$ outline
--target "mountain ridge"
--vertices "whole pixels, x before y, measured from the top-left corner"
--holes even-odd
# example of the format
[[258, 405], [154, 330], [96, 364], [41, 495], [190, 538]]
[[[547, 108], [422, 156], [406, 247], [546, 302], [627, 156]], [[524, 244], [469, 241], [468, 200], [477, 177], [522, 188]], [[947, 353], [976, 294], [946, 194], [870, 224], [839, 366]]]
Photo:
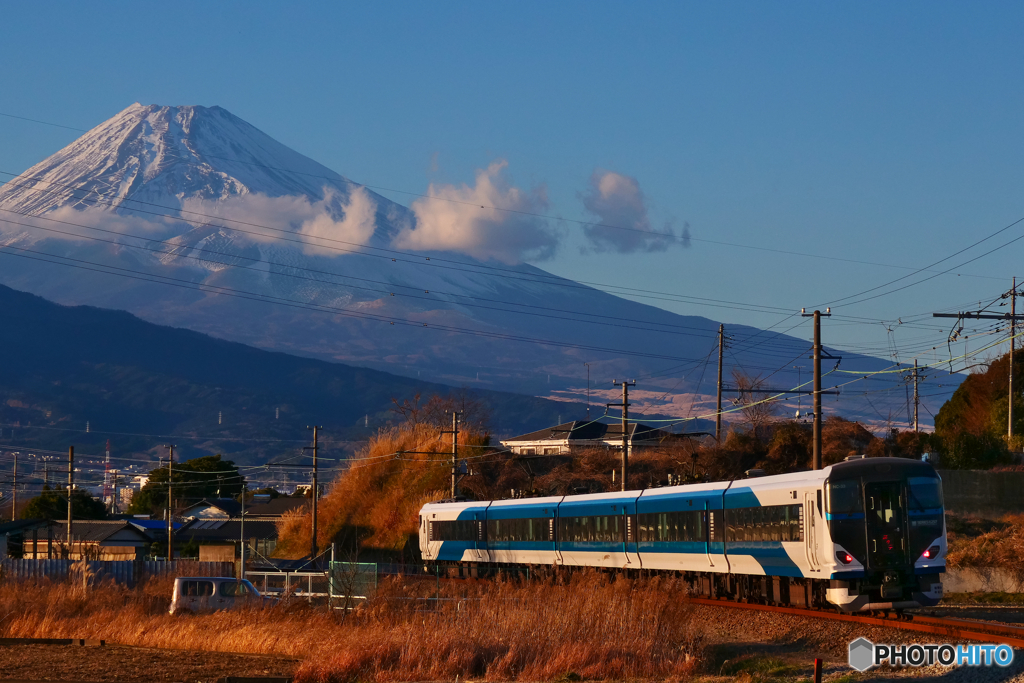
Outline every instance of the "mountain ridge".
[[[0, 187], [0, 210], [33, 215], [19, 220], [35, 227], [3, 225], [0, 252], [9, 255], [32, 247], [60, 266], [9, 257], [0, 282], [63, 303], [124, 309], [154, 323], [174, 325], [268, 349], [392, 371], [441, 382], [539, 395], [585, 391], [588, 363], [597, 381], [628, 375], [673, 395], [701, 392], [700, 382], [684, 375], [713, 352], [719, 323], [703, 316], [680, 315], [561, 278], [527, 263], [501, 264], [446, 252], [395, 250], [393, 238], [416, 222], [414, 212], [290, 149], [221, 107], [169, 107], [135, 104], [29, 170], [25, 179]], [[729, 362], [751, 374], [774, 373], [777, 380], [795, 386], [798, 374], [785, 364], [805, 351], [808, 341], [743, 325], [728, 326], [734, 342]], [[847, 352], [843, 362], [868, 372], [887, 366], [889, 361]], [[55, 218], [85, 227], [68, 228], [76, 236], [56, 238], [52, 231]], [[100, 229], [115, 233], [106, 244], [94, 239]], [[240, 292], [246, 301], [216, 293]], [[125, 279], [141, 272], [149, 281]], [[67, 266], [85, 263], [73, 275]]]
[[[373, 370], [258, 349], [185, 329], [154, 325], [126, 312], [83, 306], [61, 306], [37, 296], [0, 286], [0, 306], [5, 312], [6, 324], [0, 328], [0, 346], [8, 362], [0, 364], [0, 446], [11, 448], [65, 448], [69, 444], [98, 448], [112, 433], [121, 450], [152, 450], [154, 436], [176, 434], [191, 441], [182, 445], [184, 455], [220, 452], [244, 462], [282, 455], [295, 449], [291, 443], [275, 451], [275, 440], [301, 441], [306, 424], [323, 424], [329, 440], [363, 440], [390, 421], [393, 398], [400, 402], [421, 395], [450, 395], [460, 389]], [[551, 424], [558, 414], [582, 414], [586, 407], [504, 392], [470, 391], [469, 395], [491, 406], [493, 427], [498, 434], [522, 433]]]

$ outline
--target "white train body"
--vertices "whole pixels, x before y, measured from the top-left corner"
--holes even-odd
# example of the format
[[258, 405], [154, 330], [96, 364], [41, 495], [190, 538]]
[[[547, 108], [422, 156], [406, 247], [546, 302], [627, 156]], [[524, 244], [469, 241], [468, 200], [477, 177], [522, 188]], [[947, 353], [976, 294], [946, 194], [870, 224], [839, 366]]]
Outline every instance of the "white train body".
[[470, 572], [482, 566], [533, 565], [681, 572], [699, 593], [797, 605], [835, 605], [846, 611], [897, 609], [936, 604], [943, 593], [939, 574], [945, 571], [946, 538], [939, 477], [929, 464], [904, 459], [874, 458], [844, 462], [816, 471], [631, 491], [497, 501], [449, 501], [424, 505], [420, 515], [420, 547], [424, 561], [459, 566]]

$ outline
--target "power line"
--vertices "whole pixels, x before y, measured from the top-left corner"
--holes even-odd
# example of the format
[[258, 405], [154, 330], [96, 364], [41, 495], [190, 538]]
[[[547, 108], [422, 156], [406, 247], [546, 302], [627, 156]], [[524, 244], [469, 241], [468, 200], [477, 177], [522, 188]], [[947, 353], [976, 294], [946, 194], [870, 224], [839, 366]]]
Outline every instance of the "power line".
[[[575, 224], [584, 227], [606, 228], [642, 234], [662, 239], [669, 238], [683, 243], [698, 242], [736, 248], [856, 264], [910, 270], [914, 268], [897, 264], [866, 261], [821, 254], [817, 254], [693, 237], [689, 235], [677, 235], [673, 233], [660, 233], [655, 231], [552, 215], [484, 204], [419, 192], [408, 191], [384, 186], [355, 182], [339, 174], [332, 176], [312, 173], [219, 155], [203, 154], [204, 158], [219, 159], [238, 164], [338, 182], [358, 188], [366, 188], [381, 192], [388, 192], [417, 198], [483, 208], [501, 212]], [[4, 113], [0, 113], [1, 116], [83, 132], [91, 132], [88, 130]], [[185, 161], [190, 159], [165, 151], [165, 156]], [[970, 277], [1000, 279], [995, 276], [964, 274]], [[2, 172], [7, 175], [18, 176], [8, 172]], [[122, 201], [138, 201], [126, 198]]]
[[[0, 254], [28, 259], [68, 267], [198, 291], [320, 312], [333, 313], [339, 315], [410, 327], [420, 327], [474, 336], [565, 348], [572, 348], [606, 353], [675, 361], [690, 362], [697, 359], [572, 343], [553, 340], [494, 332], [433, 323], [424, 323], [398, 317], [386, 316], [354, 311], [345, 308], [301, 301], [257, 293], [251, 291], [201, 283], [97, 263], [83, 259], [76, 259], [5, 244], [0, 249]], [[11, 249], [26, 253], [13, 253]], [[37, 254], [32, 257], [25, 254]]]

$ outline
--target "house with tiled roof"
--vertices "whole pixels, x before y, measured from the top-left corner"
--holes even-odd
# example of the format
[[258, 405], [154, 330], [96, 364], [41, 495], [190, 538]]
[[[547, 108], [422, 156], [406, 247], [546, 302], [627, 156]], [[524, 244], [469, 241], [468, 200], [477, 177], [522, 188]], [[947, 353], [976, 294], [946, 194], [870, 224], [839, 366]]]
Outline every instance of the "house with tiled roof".
[[69, 544], [66, 521], [57, 521], [49, 525], [47, 537], [34, 536], [25, 538], [23, 542], [23, 558], [44, 558], [49, 557], [76, 560], [82, 559], [111, 561], [124, 560], [140, 560], [144, 558], [147, 548], [153, 540], [146, 532], [126, 520], [73, 520]]
[[[621, 423], [607, 424], [601, 422], [576, 420], [500, 441], [502, 445], [515, 454], [528, 455], [564, 455], [580, 448], [603, 448], [620, 451], [622, 447], [623, 431]], [[628, 449], [656, 447], [672, 443], [680, 443], [688, 439], [708, 436], [706, 432], [675, 433], [638, 423], [628, 423], [627, 428]]]

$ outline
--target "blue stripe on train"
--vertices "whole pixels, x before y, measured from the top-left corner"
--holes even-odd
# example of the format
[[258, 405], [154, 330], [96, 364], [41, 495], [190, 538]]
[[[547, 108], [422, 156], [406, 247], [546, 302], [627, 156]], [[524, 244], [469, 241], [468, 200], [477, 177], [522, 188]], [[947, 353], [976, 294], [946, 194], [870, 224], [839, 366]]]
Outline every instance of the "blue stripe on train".
[[780, 542], [739, 542], [727, 544], [727, 555], [731, 556], [740, 555], [750, 556], [760, 564], [766, 575], [776, 576], [799, 577], [805, 576], [801, 570], [788, 555]]
[[438, 551], [438, 555], [436, 559], [447, 561], [461, 561], [466, 550], [471, 550], [476, 549], [476, 543], [469, 541], [443, 541]]

